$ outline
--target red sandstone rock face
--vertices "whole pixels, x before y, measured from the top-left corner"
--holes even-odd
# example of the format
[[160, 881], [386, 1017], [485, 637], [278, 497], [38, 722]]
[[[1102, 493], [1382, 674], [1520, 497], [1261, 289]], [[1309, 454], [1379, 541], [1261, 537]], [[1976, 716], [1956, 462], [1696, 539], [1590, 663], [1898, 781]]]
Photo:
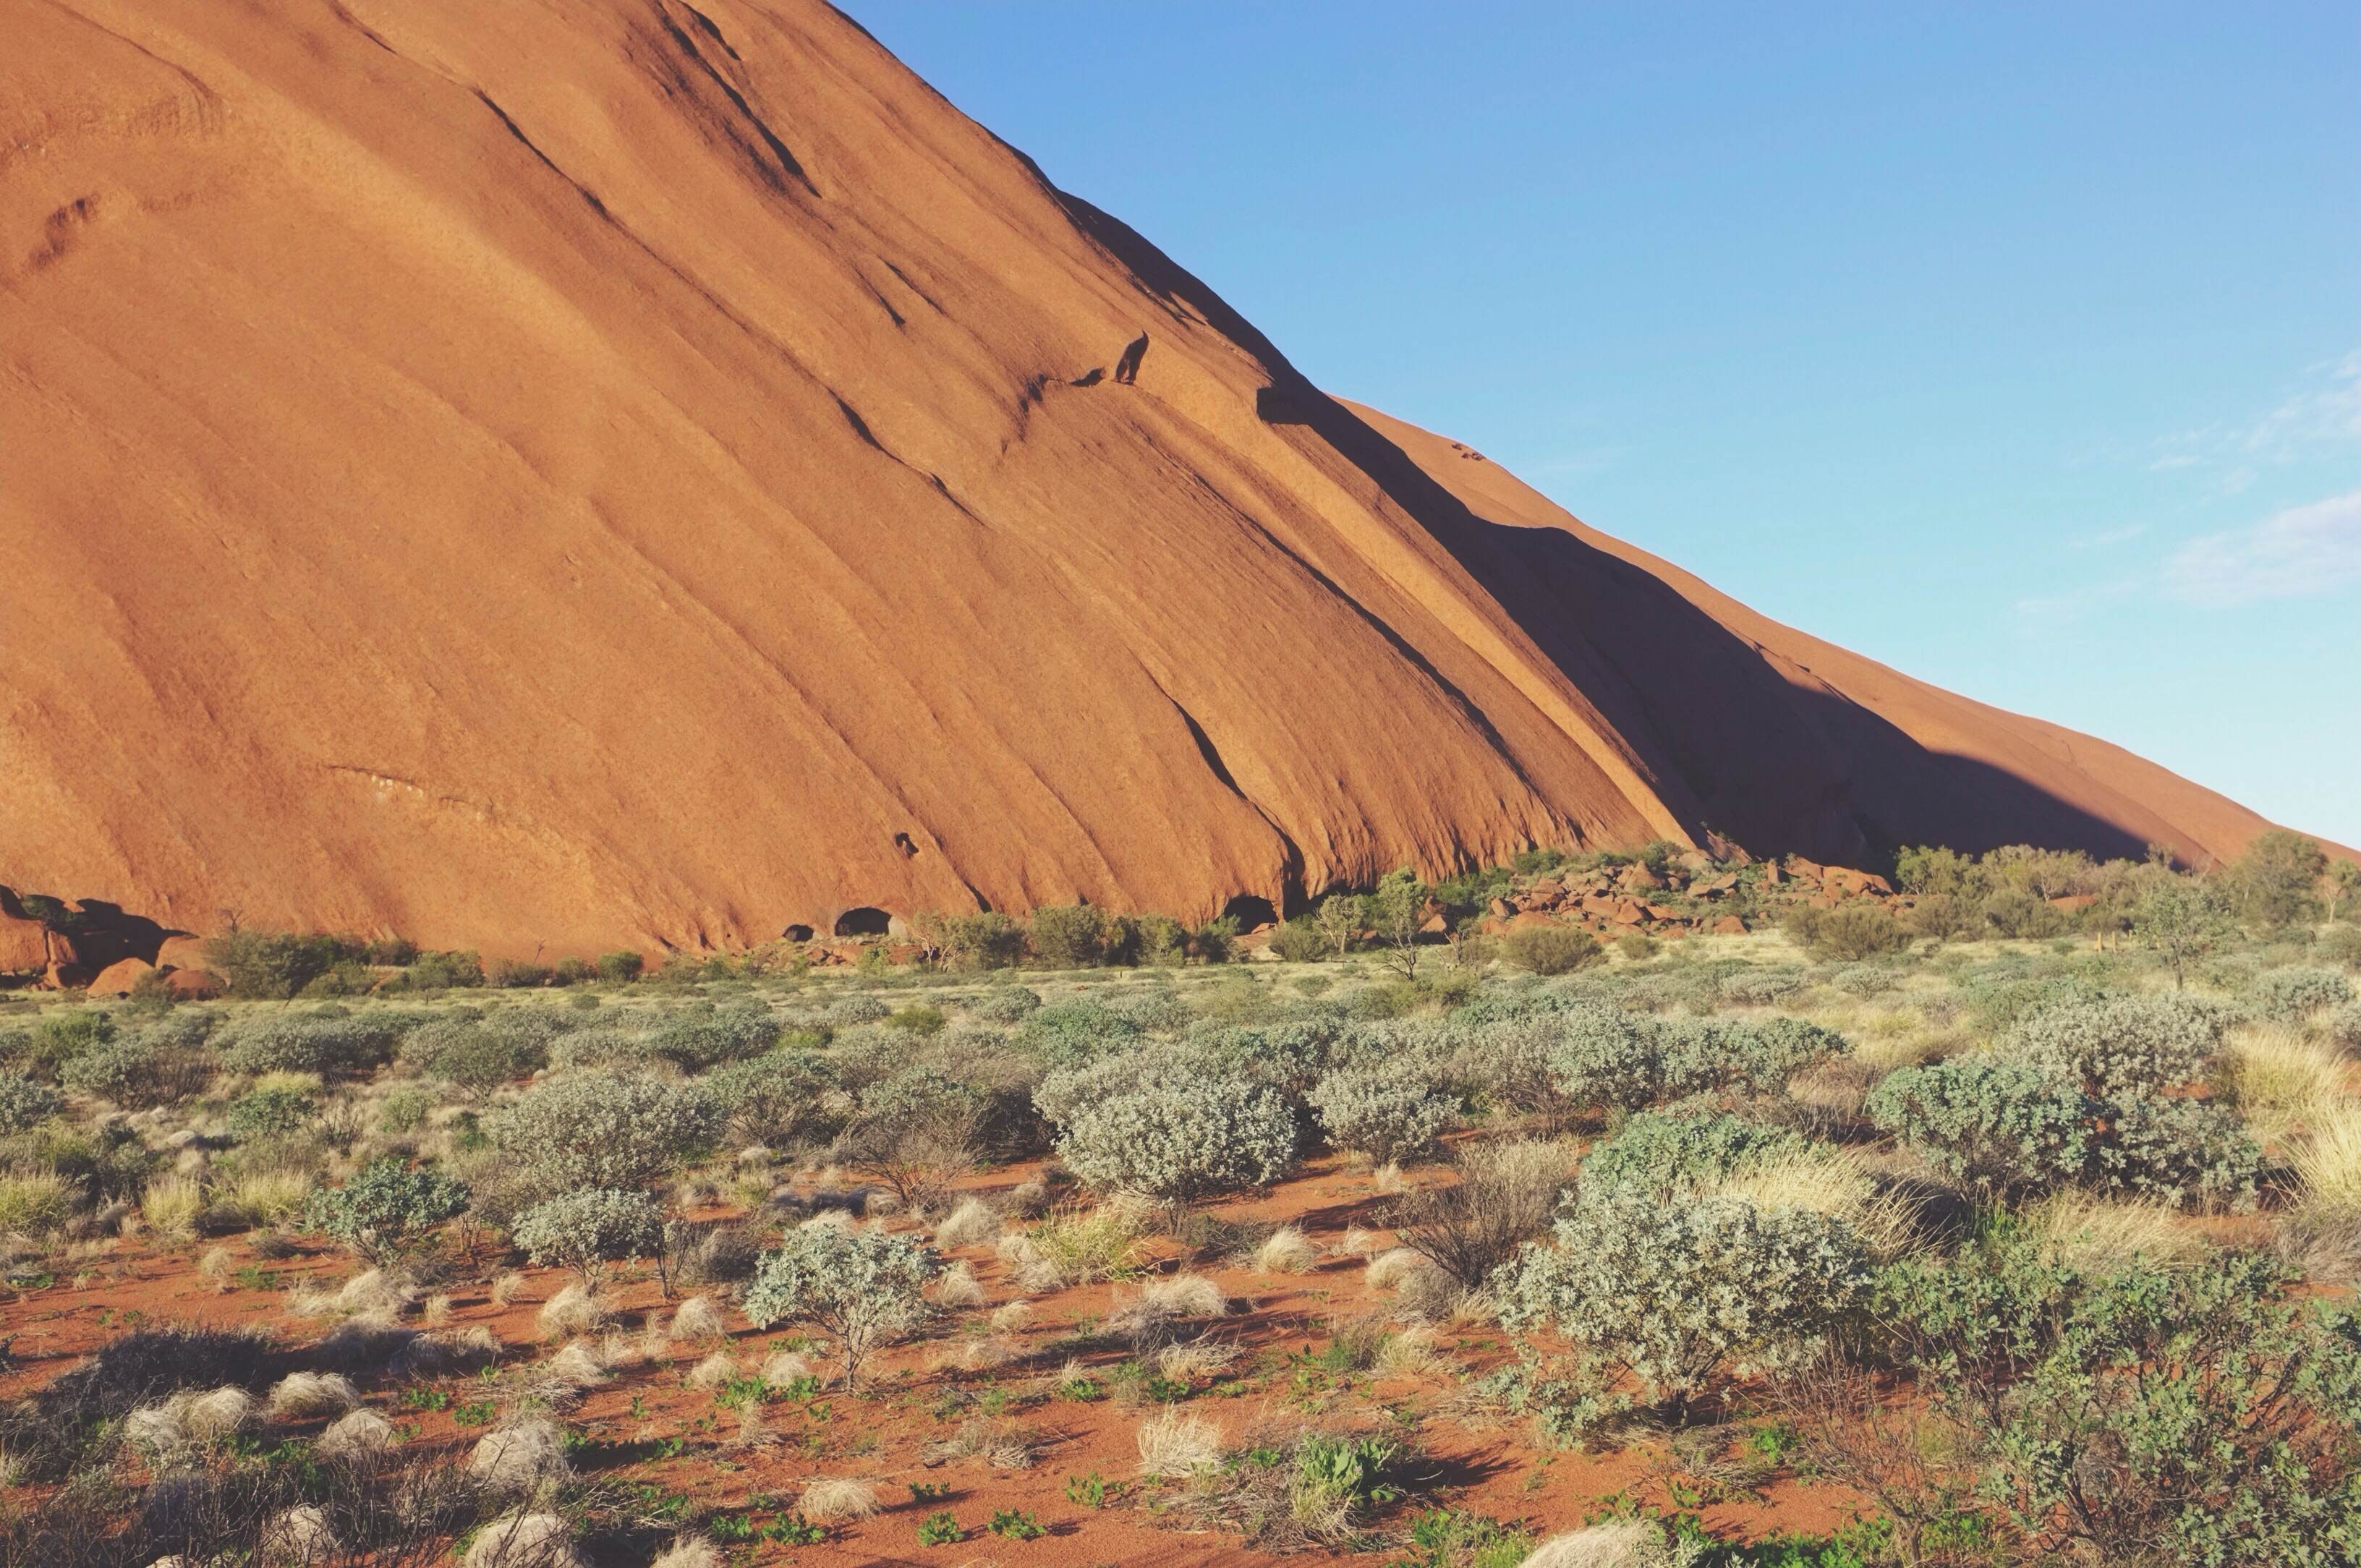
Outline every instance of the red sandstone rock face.
[[50, 961], [47, 928], [38, 920], [0, 913], [0, 974], [26, 975], [43, 971]]
[[[1432, 875], [1532, 845], [1718, 844], [1843, 861], [1872, 840], [2235, 854], [2261, 819], [2115, 749], [1950, 696], [1758, 618], [1682, 573], [1579, 525], [1491, 465], [1444, 460], [1438, 438], [1323, 397], [1204, 285], [953, 110], [853, 25], [814, 0], [586, 0], [486, 8], [471, 0], [67, 0], [8, 11], [0, 87], [0, 618], [9, 627], [2, 881], [110, 901], [170, 924], [382, 931], [493, 953], [752, 944], [846, 914], [1090, 900], [1203, 917], [1243, 893], [1278, 904], [1409, 863]], [[1070, 385], [1148, 332], [1136, 385]]]

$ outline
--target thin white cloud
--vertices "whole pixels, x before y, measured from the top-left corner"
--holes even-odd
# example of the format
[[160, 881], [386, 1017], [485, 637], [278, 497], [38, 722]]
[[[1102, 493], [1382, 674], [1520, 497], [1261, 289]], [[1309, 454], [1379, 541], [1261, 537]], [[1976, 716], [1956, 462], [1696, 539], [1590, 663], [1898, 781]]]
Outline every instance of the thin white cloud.
[[2146, 523], [2133, 523], [2078, 537], [2068, 541], [2068, 548], [2075, 550], [2103, 549], [2128, 543], [2144, 535], [2148, 531]]
[[2198, 538], [2175, 550], [2163, 564], [2164, 588], [2169, 597], [2193, 604], [2227, 607], [2277, 598], [2318, 596], [2361, 585], [2361, 488], [2326, 499], [2281, 510], [2250, 527]]
[[2254, 482], [2256, 466], [2283, 465], [2361, 442], [2361, 350], [2354, 350], [2337, 360], [2315, 365], [2309, 372], [2316, 383], [2295, 391], [2257, 417], [2239, 423], [2217, 423], [2175, 433], [2158, 442], [2158, 453], [2148, 466], [2153, 472], [2203, 467], [2228, 470], [2224, 488], [2231, 494]]

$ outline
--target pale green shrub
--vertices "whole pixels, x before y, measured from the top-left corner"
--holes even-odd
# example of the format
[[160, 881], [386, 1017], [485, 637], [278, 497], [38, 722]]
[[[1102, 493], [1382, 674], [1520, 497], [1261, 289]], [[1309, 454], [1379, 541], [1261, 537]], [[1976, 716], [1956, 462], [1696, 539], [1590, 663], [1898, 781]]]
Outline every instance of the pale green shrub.
[[586, 1188], [643, 1189], [711, 1148], [722, 1131], [722, 1112], [702, 1087], [637, 1077], [587, 1074], [542, 1083], [487, 1119], [490, 1140], [511, 1162], [515, 1177], [527, 1190], [546, 1197]]
[[917, 1328], [928, 1315], [924, 1289], [942, 1266], [935, 1252], [907, 1238], [875, 1230], [848, 1231], [830, 1226], [811, 1226], [788, 1232], [780, 1248], [763, 1256], [743, 1298], [743, 1310], [757, 1329], [783, 1321], [810, 1322], [835, 1337], [847, 1387], [856, 1387], [861, 1365], [878, 1345]]
[[1297, 1135], [1296, 1122], [1275, 1089], [1244, 1080], [1168, 1070], [1145, 1074], [1126, 1089], [1072, 1110], [1057, 1147], [1061, 1160], [1078, 1179], [1096, 1190], [1132, 1190], [1171, 1202], [1186, 1202], [1220, 1191], [1266, 1187], [1284, 1174], [1293, 1162]]
[[510, 1227], [511, 1239], [535, 1264], [574, 1268], [594, 1283], [607, 1262], [654, 1255], [664, 1244], [664, 1211], [645, 1192], [637, 1190], [584, 1190], [551, 1198], [523, 1212]]
[[1433, 1148], [1438, 1135], [1458, 1119], [1458, 1101], [1412, 1067], [1393, 1062], [1334, 1071], [1319, 1080], [1307, 1097], [1332, 1147], [1361, 1151], [1381, 1165], [1421, 1157]]

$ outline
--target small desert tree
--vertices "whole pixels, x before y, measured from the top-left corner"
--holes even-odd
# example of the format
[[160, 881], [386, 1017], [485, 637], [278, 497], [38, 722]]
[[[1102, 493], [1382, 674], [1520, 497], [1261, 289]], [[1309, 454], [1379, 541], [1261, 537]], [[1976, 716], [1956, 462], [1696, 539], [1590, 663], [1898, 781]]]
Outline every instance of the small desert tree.
[[2147, 870], [2145, 885], [2132, 905], [2131, 922], [2134, 933], [2156, 949], [2174, 972], [2176, 989], [2184, 988], [2188, 966], [2208, 952], [2225, 928], [2225, 915], [2214, 887], [2202, 877], [2179, 875], [2161, 864]]
[[749, 1321], [760, 1330], [781, 1321], [809, 1321], [835, 1337], [847, 1388], [856, 1387], [861, 1365], [875, 1348], [923, 1323], [928, 1310], [922, 1292], [941, 1266], [937, 1253], [909, 1239], [877, 1230], [848, 1231], [830, 1226], [812, 1226], [789, 1232], [780, 1248], [763, 1256], [745, 1294], [743, 1307]]
[[1387, 964], [1408, 980], [1416, 980], [1421, 930], [1433, 891], [1407, 866], [1385, 875], [1367, 903], [1367, 915], [1380, 942], [1385, 946]]
[[2319, 913], [2318, 893], [2329, 861], [2318, 842], [2284, 829], [2271, 829], [2257, 836], [2226, 874], [2240, 917], [2266, 929], [2279, 929], [2313, 919]]
[[1356, 894], [1337, 893], [1323, 900], [1312, 917], [1313, 927], [1332, 948], [1338, 958], [1344, 957], [1367, 923], [1363, 900]]

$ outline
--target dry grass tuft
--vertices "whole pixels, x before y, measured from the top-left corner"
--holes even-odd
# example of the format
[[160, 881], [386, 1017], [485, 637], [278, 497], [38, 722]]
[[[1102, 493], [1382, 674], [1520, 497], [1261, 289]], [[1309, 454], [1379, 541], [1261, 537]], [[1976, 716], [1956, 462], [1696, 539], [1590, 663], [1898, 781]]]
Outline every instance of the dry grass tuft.
[[467, 1464], [467, 1472], [489, 1493], [512, 1497], [531, 1493], [547, 1484], [562, 1483], [570, 1474], [559, 1429], [551, 1421], [534, 1417], [496, 1429], [477, 1442]]
[[2137, 1258], [2156, 1266], [2179, 1267], [2196, 1263], [2208, 1250], [2202, 1235], [2172, 1207], [2152, 1201], [2116, 1201], [2070, 1190], [2058, 1192], [2027, 1213], [2028, 1230], [2051, 1246], [2062, 1262], [2095, 1275], [2117, 1273]]
[[959, 1310], [982, 1305], [987, 1295], [966, 1261], [960, 1260], [952, 1263], [938, 1278], [933, 1288], [934, 1298], [938, 1305], [949, 1310]]
[[1884, 1183], [1857, 1157], [1842, 1150], [1814, 1145], [1748, 1168], [1713, 1186], [1714, 1194], [1741, 1198], [1763, 1209], [1791, 1207], [1815, 1212], [1840, 1221], [1855, 1230], [1878, 1255], [1892, 1258], [1908, 1250], [1917, 1239], [1920, 1202]]
[[545, 1301], [535, 1317], [542, 1335], [552, 1338], [585, 1335], [599, 1331], [609, 1319], [605, 1306], [577, 1281], [568, 1284]]
[[1142, 1474], [1155, 1478], [1184, 1476], [1217, 1465], [1223, 1457], [1224, 1442], [1220, 1428], [1207, 1418], [1175, 1405], [1165, 1407], [1142, 1422], [1135, 1434]]
[[2339, 1054], [2328, 1045], [2309, 1040], [2301, 1030], [2282, 1025], [2246, 1025], [2230, 1035], [2223, 1064], [2226, 1085], [2241, 1112], [2260, 1136], [2276, 1138], [2300, 1124], [2309, 1124], [2353, 1102]]
[[808, 1359], [799, 1353], [788, 1350], [774, 1351], [763, 1363], [757, 1375], [767, 1387], [776, 1389], [785, 1388], [800, 1378], [814, 1376], [814, 1370]]
[[572, 1543], [570, 1528], [564, 1518], [555, 1513], [510, 1514], [493, 1521], [478, 1533], [465, 1559], [463, 1568], [588, 1568], [588, 1562]]
[[315, 1445], [315, 1453], [330, 1458], [356, 1459], [385, 1451], [393, 1443], [395, 1433], [390, 1420], [373, 1411], [358, 1408], [339, 1418], [324, 1431]]
[[1254, 1255], [1254, 1266], [1259, 1273], [1277, 1275], [1301, 1275], [1311, 1271], [1317, 1266], [1320, 1256], [1319, 1249], [1299, 1227], [1290, 1224], [1281, 1226], [1264, 1241]]
[[865, 1482], [852, 1477], [825, 1477], [813, 1480], [805, 1486], [795, 1510], [811, 1522], [823, 1524], [871, 1517], [879, 1511], [880, 1502], [875, 1487]]
[[505, 1308], [512, 1304], [520, 1296], [528, 1283], [526, 1277], [518, 1271], [500, 1274], [494, 1281], [489, 1290], [489, 1299], [494, 1306]]
[[670, 1332], [675, 1338], [696, 1343], [717, 1342], [727, 1337], [727, 1322], [721, 1309], [711, 1298], [699, 1294], [684, 1299], [674, 1312]]
[[972, 1197], [961, 1201], [938, 1226], [935, 1233], [935, 1245], [945, 1251], [992, 1241], [999, 1234], [1003, 1224], [999, 1216], [984, 1201]]
[[2361, 1216], [2361, 1107], [2342, 1106], [2320, 1117], [2312, 1128], [2310, 1138], [2292, 1152], [2291, 1164], [2301, 1183], [2305, 1206], [2342, 1215]]
[[988, 1320], [991, 1329], [996, 1333], [1007, 1334], [1020, 1332], [1029, 1325], [1034, 1310], [1033, 1304], [1028, 1300], [1018, 1299], [1010, 1301], [994, 1310]]
[[150, 1182], [141, 1195], [138, 1208], [145, 1223], [159, 1234], [177, 1241], [193, 1237], [197, 1220], [207, 1203], [203, 1185], [193, 1179], [179, 1176], [166, 1176]]
[[1548, 1539], [1523, 1559], [1521, 1568], [1679, 1568], [1688, 1559], [1667, 1540], [1662, 1528], [1651, 1520], [1632, 1519], [1595, 1525]]
[[298, 1371], [288, 1375], [270, 1389], [267, 1399], [272, 1418], [282, 1420], [312, 1419], [325, 1416], [339, 1416], [359, 1405], [359, 1393], [350, 1380], [340, 1375]]
[[679, 1537], [650, 1564], [650, 1568], [725, 1568], [725, 1559], [712, 1543], [701, 1537]]
[[727, 1352], [717, 1350], [707, 1356], [692, 1368], [684, 1380], [685, 1387], [695, 1391], [708, 1391], [719, 1387], [738, 1376], [738, 1365]]

